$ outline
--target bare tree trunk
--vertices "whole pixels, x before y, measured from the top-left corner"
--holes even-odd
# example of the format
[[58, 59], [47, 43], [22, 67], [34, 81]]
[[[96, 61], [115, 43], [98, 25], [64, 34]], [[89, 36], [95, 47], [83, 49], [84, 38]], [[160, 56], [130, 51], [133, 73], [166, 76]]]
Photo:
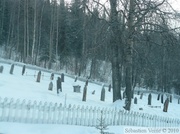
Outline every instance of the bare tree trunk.
[[56, 24], [57, 22], [56, 29], [57, 30], [56, 37], [56, 59], [58, 56], [58, 48], [59, 34], [59, 7], [57, 5], [57, 12], [56, 10], [57, 14], [57, 20]]
[[96, 74], [96, 57], [95, 55], [92, 59], [91, 63], [90, 74], [89, 78], [95, 79], [96, 77], [97, 79]]
[[121, 78], [119, 62], [119, 38], [118, 40], [119, 36], [117, 35], [121, 34], [119, 32], [118, 19], [117, 6], [117, 0], [111, 0], [110, 2], [111, 10], [110, 23], [112, 31], [111, 35], [111, 39], [109, 40], [111, 40], [112, 52], [112, 57], [111, 61], [112, 67], [112, 78], [113, 94], [113, 102], [114, 102], [119, 99], [123, 99], [121, 97], [121, 81], [120, 77]]
[[14, 36], [15, 38], [14, 31], [15, 17], [15, 4], [13, 5], [12, 6], [10, 10], [10, 17], [9, 26], [8, 37], [6, 46], [7, 46], [9, 47], [5, 49], [7, 49], [6, 54], [7, 54], [7, 58], [10, 59], [11, 58], [12, 48], [13, 48], [15, 44], [14, 43]]
[[26, 26], [27, 24], [26, 28], [27, 26], [26, 30], [27, 34], [26, 33], [27, 37], [26, 36], [27, 40], [27, 58], [29, 58], [30, 54], [30, 50], [29, 37], [29, 0], [27, 0], [27, 6], [26, 11], [27, 9], [26, 15], [27, 13], [27, 18], [25, 19], [27, 19], [26, 23], [27, 21]]
[[15, 11], [14, 10], [16, 9], [13, 8], [14, 13], [13, 11], [12, 16], [12, 23], [11, 21], [12, 25], [10, 36], [10, 42], [9, 46], [10, 44], [9, 53], [9, 57], [7, 58], [11, 59], [12, 50], [15, 46], [15, 42], [14, 44], [15, 41], [14, 36], [15, 38], [14, 31], [14, 23], [15, 25], [14, 19], [15, 15]]
[[39, 31], [38, 44], [37, 50], [35, 58], [35, 65], [37, 65], [37, 58], [39, 54], [40, 50], [41, 42], [41, 36], [42, 32], [41, 34], [42, 23], [43, 13], [45, 4], [44, 3], [46, 2], [43, 2], [43, 5], [41, 11], [40, 19], [39, 22], [40, 20], [39, 25]]
[[4, 18], [5, 4], [5, 0], [2, 0], [2, 17], [0, 24], [1, 22], [0, 29], [0, 40], [2, 39], [3, 29], [4, 25], [4, 21], [3, 17]]
[[27, 41], [26, 35], [27, 37], [27, 33], [26, 30], [27, 32], [26, 25], [27, 21], [26, 23], [27, 19], [25, 18], [27, 18], [26, 14], [27, 16], [26, 12], [26, 8], [27, 4], [26, 6], [27, 0], [23, 1], [25, 2], [24, 5], [24, 49], [23, 62], [26, 62], [27, 54], [27, 48], [26, 44], [27, 46], [26, 42], [27, 43], [26, 39]]
[[59, 36], [59, 6], [56, 6], [56, 11], [57, 17], [56, 15], [57, 20], [56, 21], [56, 71], [58, 67], [58, 50]]
[[82, 71], [86, 68], [85, 66], [85, 62], [86, 56], [85, 58], [86, 44], [86, 31], [85, 33], [86, 25], [86, 15], [85, 11], [86, 7], [85, 8], [86, 2], [86, 0], [83, 0], [83, 13], [84, 11], [83, 16], [83, 39], [82, 52], [80, 66], [79, 70], [79, 74], [77, 75], [81, 76]]
[[32, 52], [32, 64], [34, 64], [34, 51], [36, 40], [36, 17], [37, 15], [36, 14], [37, 10], [36, 12], [37, 8], [36, 10], [37, 4], [37, 0], [34, 0], [34, 24], [33, 35], [33, 39], [32, 50], [31, 54]]
[[[52, 68], [53, 54], [53, 45], [54, 41], [53, 43], [54, 34], [54, 4], [53, 6], [51, 10], [51, 20], [50, 33], [50, 37], [49, 50], [49, 58], [48, 69], [51, 69]], [[54, 2], [53, 0], [53, 5], [54, 3]]]
[[132, 90], [132, 64], [133, 48], [133, 21], [134, 5], [134, 0], [130, 0], [129, 10], [128, 21], [128, 35], [127, 44], [125, 50], [126, 48], [125, 52], [126, 56], [125, 62], [126, 60], [126, 74], [125, 78], [126, 92], [126, 103], [124, 108], [129, 111], [131, 106]]
[[20, 38], [20, 0], [17, 2], [19, 2], [18, 5], [18, 12], [17, 25], [17, 38], [16, 51], [19, 52]]
[[75, 66], [74, 68], [76, 69], [74, 71], [75, 73], [76, 76], [78, 74], [78, 70], [79, 66], [78, 65], [78, 61], [79, 61], [77, 57], [76, 56], [74, 61], [75, 63], [74, 62]]
[[[8, 33], [7, 44], [5, 46], [6, 56], [6, 58], [8, 54], [10, 50], [9, 51], [10, 45], [10, 40], [11, 34], [12, 24], [12, 20], [13, 16], [11, 11], [9, 26]], [[9, 57], [8, 56], [8, 58], [9, 58]]]

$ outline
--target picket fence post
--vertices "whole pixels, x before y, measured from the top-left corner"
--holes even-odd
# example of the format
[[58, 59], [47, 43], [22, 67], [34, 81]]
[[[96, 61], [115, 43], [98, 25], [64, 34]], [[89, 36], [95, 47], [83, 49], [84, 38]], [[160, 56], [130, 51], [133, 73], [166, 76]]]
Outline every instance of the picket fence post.
[[164, 117], [162, 118], [163, 122], [162, 127], [165, 127], [166, 125], [166, 118]]
[[89, 123], [88, 125], [89, 121], [89, 108], [90, 107], [86, 106], [85, 111], [85, 119], [84, 126], [89, 126]]
[[132, 124], [132, 126], [135, 126], [135, 124], [138, 124], [138, 120], [137, 119], [138, 113], [136, 112], [134, 112], [134, 116]]
[[38, 102], [34, 101], [32, 107], [32, 111], [31, 116], [30, 123], [36, 123], [37, 118], [40, 118], [36, 115], [38, 115], [37, 112], [38, 106], [37, 108], [37, 103]]
[[131, 112], [129, 110], [127, 113], [127, 125], [129, 126], [131, 122]]
[[65, 124], [66, 116], [66, 105], [62, 107], [62, 124]]
[[72, 125], [75, 125], [76, 123], [76, 121], [75, 117], [76, 119], [75, 115], [76, 107], [74, 104], [71, 109], [72, 114], [71, 115], [72, 117], [71, 118], [72, 122], [71, 120]]
[[163, 127], [163, 117], [159, 117], [160, 121], [160, 126], [158, 127]]
[[46, 123], [47, 117], [47, 102], [44, 102], [44, 106], [43, 104], [42, 109], [43, 114], [42, 123]]
[[6, 103], [7, 99], [6, 97], [2, 103], [2, 118], [1, 116], [2, 121], [5, 121], [6, 119]]
[[127, 126], [129, 123], [129, 111], [126, 111], [126, 120], [125, 121]]
[[19, 115], [19, 120], [18, 118], [19, 122], [22, 122], [24, 118], [24, 110], [23, 112], [24, 108], [25, 98], [21, 103], [20, 101], [20, 105], [19, 110], [20, 108]]
[[72, 116], [71, 118], [72, 114], [71, 112], [72, 110], [71, 106], [72, 107], [70, 103], [67, 109], [68, 113], [67, 114], [67, 124], [71, 124], [70, 125], [72, 124]]
[[53, 124], [57, 124], [57, 116], [58, 118], [57, 110], [57, 106], [58, 108], [57, 103], [55, 103], [53, 107], [52, 119], [53, 121], [52, 122]]
[[38, 114], [37, 123], [43, 123], [43, 105], [41, 100], [38, 105]]
[[14, 114], [13, 121], [16, 122], [17, 122], [19, 113], [19, 107], [18, 109], [19, 104], [19, 100], [18, 98], [15, 102], [14, 107]]
[[94, 108], [93, 106], [93, 113], [92, 118], [93, 116], [92, 121], [92, 125], [95, 126], [96, 126], [97, 111], [95, 106]]
[[150, 115], [150, 127], [154, 127], [154, 119], [153, 115]]
[[106, 108], [105, 112], [104, 113], [106, 120], [106, 124], [109, 125], [109, 109]]
[[80, 119], [79, 115], [80, 111], [79, 113], [80, 109], [80, 106], [78, 105], [76, 112], [76, 125], [80, 125], [80, 124], [79, 117]]
[[131, 111], [130, 111], [129, 115], [130, 113], [129, 121], [129, 125], [132, 126], [133, 118], [134, 113], [135, 112]]
[[62, 103], [60, 103], [57, 109], [57, 116], [58, 114], [57, 118], [57, 122], [58, 124], [62, 124], [62, 116], [63, 118], [62, 111], [63, 113], [62, 108]]
[[145, 124], [146, 127], [150, 125], [151, 119], [150, 115], [148, 114], [144, 114], [145, 118], [145, 119], [142, 118], [143, 123], [141, 124]]
[[157, 117], [157, 115], [153, 115], [153, 126], [151, 127], [156, 127], [158, 122]]
[[90, 106], [89, 111], [89, 121], [88, 122], [89, 126], [93, 126], [93, 111], [94, 113], [92, 106]]
[[141, 126], [141, 116], [142, 116], [138, 111], [137, 113], [137, 126]]
[[157, 123], [155, 120], [156, 124], [156, 127], [160, 127], [160, 117], [159, 116], [155, 117], [157, 118]]
[[84, 106], [80, 106], [79, 113], [79, 125], [82, 126], [83, 124], [83, 117], [84, 119], [83, 114], [84, 110]]
[[9, 117], [11, 114], [11, 104], [12, 98], [11, 100], [7, 100], [7, 111], [6, 116], [7, 114], [6, 121], [9, 121], [10, 117]]
[[138, 124], [138, 126], [141, 126], [141, 122], [142, 114], [141, 114], [138, 112], [137, 120]]
[[101, 117], [101, 110], [99, 106], [97, 109], [97, 118], [95, 118], [96, 125], [95, 123], [96, 126], [99, 125], [98, 119], [99, 121]]

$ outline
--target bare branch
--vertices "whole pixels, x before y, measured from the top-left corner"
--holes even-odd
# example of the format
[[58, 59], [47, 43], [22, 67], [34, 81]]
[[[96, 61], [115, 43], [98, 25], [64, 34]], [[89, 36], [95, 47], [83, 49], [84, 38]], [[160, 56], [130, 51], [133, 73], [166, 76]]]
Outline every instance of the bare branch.
[[[92, 1], [102, 6], [104, 9], [107, 15], [110, 16], [110, 15], [106, 8], [104, 4], [103, 4], [98, 1], [94, 0]], [[106, 0], [105, 4], [107, 1], [109, 0]]]

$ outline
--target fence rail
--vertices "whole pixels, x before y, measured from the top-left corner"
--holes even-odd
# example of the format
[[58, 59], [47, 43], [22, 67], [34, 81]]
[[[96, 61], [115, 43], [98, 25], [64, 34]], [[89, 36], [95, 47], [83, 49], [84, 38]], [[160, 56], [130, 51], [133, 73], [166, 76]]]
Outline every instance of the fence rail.
[[144, 114], [136, 112], [128, 112], [123, 110], [119, 110], [115, 108], [105, 108], [82, 106], [78, 106], [74, 105], [64, 106], [60, 103], [60, 104], [49, 102], [41, 102], [21, 100], [17, 99], [17, 100], [5, 98], [4, 99], [0, 98], [0, 122], [20, 122], [24, 123], [47, 124], [67, 124], [72, 125], [91, 126], [95, 126], [99, 124], [98, 119], [100, 119], [102, 113], [102, 115], [105, 120], [105, 124], [110, 125], [126, 125], [133, 126], [156, 127], [179, 127], [180, 125], [180, 120], [171, 118], [161, 117], [154, 115]]

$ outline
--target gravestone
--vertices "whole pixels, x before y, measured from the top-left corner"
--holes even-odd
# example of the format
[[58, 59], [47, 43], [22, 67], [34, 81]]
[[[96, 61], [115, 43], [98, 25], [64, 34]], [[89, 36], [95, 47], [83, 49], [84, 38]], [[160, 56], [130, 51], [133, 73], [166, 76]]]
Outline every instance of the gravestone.
[[164, 103], [164, 105], [163, 112], [167, 112], [168, 111], [169, 99], [170, 98], [167, 98]]
[[86, 101], [87, 91], [87, 86], [85, 86], [83, 92], [83, 96], [82, 101]]
[[88, 78], [85, 83], [85, 86], [88, 86]]
[[76, 82], [78, 78], [76, 75], [74, 82]]
[[172, 103], [172, 95], [170, 95], [170, 103]]
[[101, 98], [100, 99], [101, 101], [105, 101], [105, 89], [103, 85], [101, 92]]
[[51, 81], [49, 84], [48, 90], [52, 91], [53, 89], [53, 83]]
[[3, 72], [4, 67], [2, 66], [0, 66], [0, 73], [4, 73]]
[[134, 104], [137, 104], [137, 97], [135, 97], [134, 100]]
[[51, 73], [51, 75], [50, 80], [54, 80], [54, 73]]
[[141, 93], [140, 98], [141, 100], [143, 97], [143, 93]]
[[164, 101], [164, 97], [162, 93], [161, 98], [161, 102], [163, 105]]
[[64, 73], [62, 73], [61, 76], [61, 82], [64, 82]]
[[158, 94], [157, 100], [161, 99], [160, 98], [160, 94]]
[[140, 91], [139, 92], [138, 90], [137, 95], [140, 95]]
[[152, 97], [151, 92], [148, 96], [148, 105], [151, 105]]
[[14, 64], [11, 65], [10, 74], [13, 74], [14, 68]]
[[38, 72], [38, 73], [36, 82], [40, 82], [41, 78], [41, 71]]
[[24, 75], [26, 67], [24, 64], [22, 70], [22, 75]]
[[80, 93], [80, 90], [81, 86], [79, 85], [74, 85], [73, 88], [74, 88], [74, 92], [76, 92]]
[[61, 79], [62, 78], [58, 77], [57, 82], [57, 94], [59, 94], [59, 91], [62, 92], [62, 88]]
[[108, 88], [108, 91], [111, 92], [111, 83]]
[[124, 90], [123, 95], [123, 99], [126, 98], [126, 92]]

